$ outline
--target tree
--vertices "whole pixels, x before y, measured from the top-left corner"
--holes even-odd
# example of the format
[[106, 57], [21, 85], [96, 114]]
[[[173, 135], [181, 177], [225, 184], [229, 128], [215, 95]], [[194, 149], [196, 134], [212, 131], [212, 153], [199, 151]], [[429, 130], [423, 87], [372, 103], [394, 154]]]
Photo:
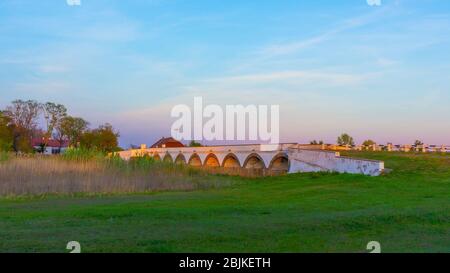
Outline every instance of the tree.
[[56, 124], [55, 128], [56, 130], [55, 137], [59, 142], [61, 146], [64, 141], [68, 141], [70, 145], [74, 146], [78, 146], [79, 141], [80, 142], [81, 138], [87, 129], [89, 123], [82, 118], [69, 116], [65, 116]]
[[140, 149], [141, 146], [140, 145], [130, 144], [129, 147], [131, 149]]
[[365, 141], [364, 141], [362, 145], [368, 147], [369, 147], [376, 144], [377, 143], [372, 140], [367, 140]]
[[80, 145], [81, 143], [81, 147], [88, 149], [96, 150], [104, 152], [112, 152], [117, 151], [120, 149], [118, 145], [118, 141], [119, 133], [115, 131], [111, 124], [106, 123], [106, 124], [100, 126], [96, 129], [90, 130], [85, 132], [81, 138]]
[[414, 146], [417, 146], [415, 147], [420, 146], [424, 144], [422, 141], [418, 140], [416, 140], [414, 144]]
[[189, 147], [202, 147], [202, 144], [198, 142], [197, 142], [194, 140], [193, 140], [189, 143]]
[[10, 120], [7, 116], [3, 115], [3, 112], [0, 111], [0, 151], [9, 151], [12, 149], [13, 143], [13, 134], [11, 125]]
[[4, 114], [9, 118], [11, 125], [13, 133], [13, 148], [16, 153], [20, 151], [27, 152], [33, 149], [31, 148], [30, 140], [31, 136], [37, 125], [37, 121], [41, 107], [39, 103], [33, 100], [24, 101], [20, 100], [16, 100], [12, 102], [12, 105], [8, 106], [4, 112]]
[[48, 141], [53, 134], [53, 132], [56, 126], [61, 123], [62, 119], [66, 117], [67, 115], [67, 110], [65, 106], [60, 104], [56, 104], [51, 102], [47, 102], [41, 106], [44, 113], [44, 117], [46, 121], [47, 129], [44, 135], [44, 141], [43, 146], [44, 144], [44, 150], [46, 145], [47, 146]]
[[321, 140], [319, 141], [315, 140], [314, 140], [309, 142], [311, 143], [309, 144], [314, 145], [322, 145], [325, 143]]
[[347, 145], [354, 146], [354, 141], [352, 137], [346, 133], [345, 133], [338, 137], [337, 142], [339, 145], [343, 146]]

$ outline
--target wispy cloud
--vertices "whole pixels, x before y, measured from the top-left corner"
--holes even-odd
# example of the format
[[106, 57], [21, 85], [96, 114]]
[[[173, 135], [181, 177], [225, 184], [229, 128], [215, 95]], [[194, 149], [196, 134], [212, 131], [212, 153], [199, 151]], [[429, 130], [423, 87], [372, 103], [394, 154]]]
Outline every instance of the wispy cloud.
[[351, 85], [359, 83], [365, 79], [366, 75], [335, 73], [329, 73], [321, 71], [274, 71], [276, 72], [243, 75], [220, 78], [205, 80], [205, 82], [228, 85], [237, 84], [264, 84], [272, 82], [284, 82], [288, 81], [292, 83], [296, 83], [300, 84], [305, 83], [316, 83], [321, 82], [330, 85]]
[[37, 94], [42, 95], [47, 95], [68, 93], [73, 91], [73, 86], [67, 82], [61, 81], [34, 81], [36, 82], [18, 83], [15, 84], [13, 90], [19, 94], [27, 94], [33, 97]]
[[260, 51], [260, 54], [264, 56], [271, 57], [288, 54], [294, 53], [332, 39], [332, 38], [341, 33], [360, 27], [364, 26], [378, 19], [386, 13], [390, 9], [387, 5], [382, 8], [367, 14], [349, 19], [340, 22], [330, 23], [334, 25], [334, 26], [315, 36], [308, 38], [302, 40], [278, 44], [271, 45], [267, 46]]
[[398, 61], [393, 60], [388, 58], [386, 58], [380, 57], [382, 58], [378, 58], [376, 62], [379, 66], [385, 67], [392, 66], [399, 63], [398, 62]]

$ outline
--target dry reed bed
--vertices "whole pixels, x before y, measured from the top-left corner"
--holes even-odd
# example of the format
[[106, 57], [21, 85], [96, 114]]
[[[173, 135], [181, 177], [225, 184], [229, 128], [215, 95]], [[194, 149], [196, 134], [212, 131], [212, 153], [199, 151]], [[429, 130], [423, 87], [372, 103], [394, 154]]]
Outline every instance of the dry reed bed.
[[225, 186], [231, 184], [229, 180], [212, 176], [183, 166], [170, 166], [161, 163], [145, 164], [139, 167], [128, 166], [132, 163], [120, 162], [111, 162], [107, 160], [87, 160], [77, 161], [65, 160], [57, 156], [45, 157], [14, 157], [0, 163], [0, 196], [37, 195], [52, 193], [57, 194], [90, 193], [122, 193], [175, 190], [191, 190]]

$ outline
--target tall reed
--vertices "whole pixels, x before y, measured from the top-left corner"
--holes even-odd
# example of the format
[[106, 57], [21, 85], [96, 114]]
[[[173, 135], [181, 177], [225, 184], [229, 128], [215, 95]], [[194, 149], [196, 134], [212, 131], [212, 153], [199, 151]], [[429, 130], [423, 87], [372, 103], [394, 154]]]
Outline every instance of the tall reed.
[[125, 161], [117, 157], [106, 157], [97, 153], [82, 151], [71, 151], [64, 155], [58, 156], [43, 156], [37, 155], [24, 157], [18, 156], [13, 156], [0, 164], [0, 196], [13, 195], [39, 195], [51, 193], [58, 194], [89, 193], [123, 193], [172, 190], [189, 190], [213, 188], [231, 185], [235, 179], [210, 175], [203, 171], [186, 166], [157, 162], [150, 158], [146, 157]]

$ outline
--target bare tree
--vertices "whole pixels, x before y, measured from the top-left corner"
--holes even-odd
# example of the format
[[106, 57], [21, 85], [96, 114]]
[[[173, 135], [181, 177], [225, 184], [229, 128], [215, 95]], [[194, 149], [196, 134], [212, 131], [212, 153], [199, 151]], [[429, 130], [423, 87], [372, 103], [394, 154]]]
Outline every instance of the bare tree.
[[44, 147], [47, 146], [48, 141], [52, 135], [55, 128], [63, 119], [63, 118], [67, 116], [67, 110], [65, 106], [60, 104], [56, 104], [51, 102], [48, 102], [44, 104], [43, 103], [42, 107], [44, 114], [44, 119], [45, 117], [47, 129], [44, 135]]
[[37, 126], [37, 121], [41, 106], [37, 101], [31, 100], [24, 101], [22, 100], [16, 100], [12, 102], [12, 105], [8, 106], [4, 112], [4, 114], [9, 118], [12, 125], [13, 131], [13, 148], [16, 153], [19, 152], [19, 141], [25, 142], [30, 140], [24, 138], [30, 137], [33, 131]]

